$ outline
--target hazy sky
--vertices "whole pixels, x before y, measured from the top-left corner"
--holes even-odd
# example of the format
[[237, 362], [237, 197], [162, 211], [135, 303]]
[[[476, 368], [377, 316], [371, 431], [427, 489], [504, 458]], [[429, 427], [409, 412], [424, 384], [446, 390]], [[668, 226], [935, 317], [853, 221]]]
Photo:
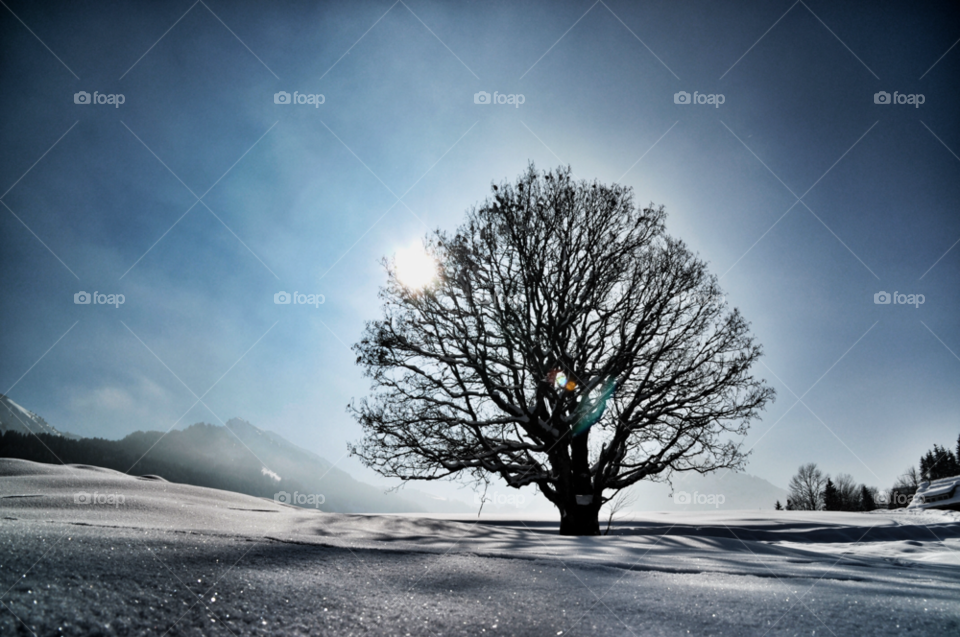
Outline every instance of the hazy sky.
[[[751, 429], [749, 471], [781, 486], [806, 461], [884, 487], [934, 443], [953, 444], [960, 429], [960, 302], [960, 164], [958, 12], [942, 3], [712, 2], [486, 2], [222, 3], [37, 3], [7, 0], [0, 14], [3, 150], [0, 157], [0, 262], [3, 271], [0, 389], [59, 428], [87, 436], [119, 438], [131, 432], [241, 417], [322, 455], [362, 480], [375, 477], [344, 452], [361, 431], [343, 408], [369, 389], [348, 348], [378, 311], [377, 288], [386, 279], [378, 260], [415, 242], [433, 227], [454, 229], [496, 181], [516, 178], [532, 159], [540, 169], [569, 163], [577, 177], [631, 185], [638, 203], [665, 204], [669, 229], [707, 260], [733, 304], [744, 312], [766, 353], [756, 372], [777, 389], [779, 399]], [[325, 295], [320, 307], [273, 303], [279, 291]], [[74, 303], [80, 291], [125, 295], [122, 306]], [[880, 291], [924, 297], [922, 306], [874, 303]], [[280, 92], [324, 96], [320, 104], [275, 104]], [[523, 96], [522, 104], [476, 104], [480, 92]], [[674, 103], [679, 92], [724, 96], [721, 104]], [[875, 103], [880, 92], [922, 104]]]

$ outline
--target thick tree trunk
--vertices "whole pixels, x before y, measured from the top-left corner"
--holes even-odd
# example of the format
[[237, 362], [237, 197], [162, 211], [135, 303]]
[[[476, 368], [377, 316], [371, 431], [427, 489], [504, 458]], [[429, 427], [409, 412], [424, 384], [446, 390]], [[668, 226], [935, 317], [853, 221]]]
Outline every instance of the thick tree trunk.
[[574, 437], [571, 443], [571, 454], [572, 474], [570, 482], [572, 493], [566, 494], [566, 501], [561, 509], [560, 535], [599, 535], [599, 504], [593, 494], [593, 486], [589, 471], [588, 442], [588, 431], [579, 435]]
[[599, 508], [592, 503], [588, 505], [576, 505], [561, 513], [560, 532], [561, 535], [583, 536], [588, 535], [600, 535], [599, 514]]

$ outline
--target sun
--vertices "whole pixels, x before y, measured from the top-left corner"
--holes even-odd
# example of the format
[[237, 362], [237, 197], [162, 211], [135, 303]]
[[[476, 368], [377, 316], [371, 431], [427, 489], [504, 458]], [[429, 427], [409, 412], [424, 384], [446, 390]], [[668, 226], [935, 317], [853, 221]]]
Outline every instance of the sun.
[[437, 278], [438, 268], [435, 259], [424, 250], [422, 246], [417, 245], [407, 248], [398, 250], [395, 257], [396, 275], [398, 281], [405, 287], [411, 290], [418, 290], [424, 288]]

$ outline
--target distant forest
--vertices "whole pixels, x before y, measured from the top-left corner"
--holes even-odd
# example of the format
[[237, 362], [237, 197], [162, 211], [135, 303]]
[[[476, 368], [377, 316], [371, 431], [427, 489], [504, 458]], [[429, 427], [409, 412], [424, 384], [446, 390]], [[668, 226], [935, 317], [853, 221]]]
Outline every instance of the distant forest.
[[[956, 452], [936, 444], [919, 460], [919, 470], [912, 466], [898, 478], [892, 488], [884, 492], [864, 484], [858, 485], [849, 474], [840, 474], [835, 477], [823, 473], [814, 462], [800, 466], [797, 474], [790, 479], [786, 510], [870, 511], [880, 508], [894, 509], [907, 507], [917, 492], [921, 483], [960, 475], [960, 436], [958, 436]], [[783, 508], [779, 501], [774, 506], [779, 510]]]
[[213, 444], [203, 444], [203, 438], [208, 438], [222, 449], [224, 442], [212, 426], [196, 425], [186, 431], [170, 433], [161, 444], [154, 445], [165, 435], [160, 431], [136, 432], [120, 440], [109, 440], [98, 438], [71, 439], [44, 433], [33, 435], [10, 431], [0, 434], [0, 457], [15, 458], [51, 464], [86, 464], [111, 469], [134, 476], [159, 475], [168, 481], [237, 492], [272, 499], [278, 491], [294, 492], [303, 489], [298, 482], [287, 480], [277, 481], [261, 473], [261, 466], [257, 460], [248, 454], [234, 454], [225, 449], [220, 461], [212, 460], [211, 455], [202, 450], [216, 448]]

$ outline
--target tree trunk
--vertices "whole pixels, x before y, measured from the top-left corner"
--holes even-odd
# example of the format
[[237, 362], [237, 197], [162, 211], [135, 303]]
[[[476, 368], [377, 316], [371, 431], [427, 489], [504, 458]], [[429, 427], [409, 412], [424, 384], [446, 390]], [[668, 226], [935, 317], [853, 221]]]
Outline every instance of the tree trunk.
[[599, 508], [592, 503], [588, 505], [576, 505], [570, 508], [565, 512], [561, 512], [560, 531], [561, 535], [581, 536], [600, 535], [599, 514]]
[[571, 443], [571, 452], [572, 475], [570, 481], [573, 493], [568, 493], [565, 504], [561, 511], [560, 535], [600, 535], [599, 518], [599, 504], [593, 494], [593, 487], [589, 471], [588, 442], [588, 432], [584, 432], [574, 437]]

